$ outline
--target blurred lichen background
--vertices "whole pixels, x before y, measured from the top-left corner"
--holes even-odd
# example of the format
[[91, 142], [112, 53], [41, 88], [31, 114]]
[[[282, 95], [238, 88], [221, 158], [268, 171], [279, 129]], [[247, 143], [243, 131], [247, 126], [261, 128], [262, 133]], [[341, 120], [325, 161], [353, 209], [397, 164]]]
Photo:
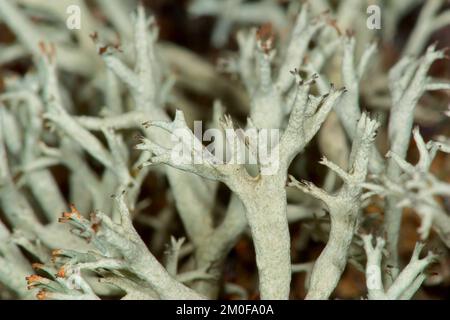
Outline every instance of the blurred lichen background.
[[[450, 1], [435, 0], [0, 0], [0, 299], [372, 299], [449, 299], [450, 281], [450, 50]], [[175, 129], [185, 129], [185, 138], [195, 146], [190, 152], [209, 153], [208, 141], [198, 141], [192, 132], [194, 121], [201, 121], [203, 129], [276, 129], [281, 132], [279, 166], [273, 174], [263, 175], [267, 164], [258, 159], [257, 165], [203, 163], [181, 165], [170, 159]], [[215, 138], [215, 149], [231, 147], [233, 160], [239, 158], [232, 142]], [[249, 152], [262, 146], [250, 143], [246, 136], [241, 142]]]

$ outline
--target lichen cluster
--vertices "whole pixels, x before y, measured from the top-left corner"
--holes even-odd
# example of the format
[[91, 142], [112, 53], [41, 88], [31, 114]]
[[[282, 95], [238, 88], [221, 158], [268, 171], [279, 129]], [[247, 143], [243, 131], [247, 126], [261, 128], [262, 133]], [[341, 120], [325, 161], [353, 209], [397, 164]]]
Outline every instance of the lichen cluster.
[[[0, 20], [13, 38], [0, 46], [0, 216], [0, 297], [26, 299], [212, 299], [227, 296], [249, 299], [249, 289], [227, 280], [224, 274], [230, 252], [242, 237], [249, 236], [254, 246], [258, 282], [253, 285], [261, 299], [290, 299], [292, 273], [306, 272], [306, 299], [328, 299], [332, 296], [348, 264], [365, 274], [368, 299], [412, 299], [422, 285], [441, 285], [445, 278], [441, 273], [427, 279], [426, 269], [437, 260], [448, 268], [448, 251], [450, 246], [449, 187], [449, 177], [431, 170], [437, 153], [450, 153], [450, 139], [442, 134], [424, 142], [420, 125], [429, 121], [448, 123], [449, 80], [430, 76], [432, 64], [448, 57], [439, 43], [428, 45], [434, 32], [450, 26], [450, 11], [441, 0], [366, 1], [354, 0], [275, 1], [197, 0], [188, 2], [190, 18], [211, 16], [215, 24], [207, 41], [221, 53], [217, 65], [177, 44], [159, 40], [158, 16], [133, 1], [111, 0], [84, 1], [0, 0]], [[422, 242], [417, 244], [409, 262], [403, 261], [398, 251], [404, 212], [409, 207], [422, 221], [416, 233]], [[414, 8], [421, 9], [399, 56], [389, 66], [384, 59], [388, 44], [396, 39], [400, 20]], [[324, 245], [317, 259], [296, 264], [291, 257], [294, 251], [301, 255], [309, 238]], [[208, 120], [202, 125], [217, 135], [204, 142], [192, 125], [193, 120]], [[323, 175], [308, 173], [314, 147], [320, 152]], [[163, 205], [153, 205], [148, 185], [157, 186], [163, 194]], [[290, 233], [290, 227], [301, 224], [306, 226], [302, 245]], [[421, 258], [419, 254], [432, 236], [437, 249]], [[173, 155], [180, 148], [196, 161], [179, 161]], [[380, 29], [368, 21], [370, 12], [382, 15]], [[278, 139], [252, 139], [251, 131], [260, 137], [265, 132], [276, 132]], [[411, 162], [408, 150], [418, 148], [419, 160]], [[433, 107], [422, 97], [438, 92]], [[232, 52], [219, 50], [231, 41], [237, 46]], [[275, 156], [265, 158], [258, 152], [262, 149]], [[377, 223], [368, 211], [378, 209]], [[217, 157], [218, 150], [228, 150], [224, 157]], [[26, 68], [13, 68], [19, 62]]]

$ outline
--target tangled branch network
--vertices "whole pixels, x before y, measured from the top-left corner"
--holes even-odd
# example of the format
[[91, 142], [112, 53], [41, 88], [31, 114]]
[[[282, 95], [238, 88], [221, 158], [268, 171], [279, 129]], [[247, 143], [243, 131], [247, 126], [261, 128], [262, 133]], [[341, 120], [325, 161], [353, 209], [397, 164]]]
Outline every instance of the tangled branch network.
[[[433, 130], [429, 127], [448, 129], [450, 81], [438, 70], [448, 58], [441, 42], [429, 45], [435, 32], [450, 27], [450, 9], [443, 0], [365, 1], [296, 1], [192, 0], [184, 10], [190, 24], [207, 15], [214, 23], [208, 41], [220, 58], [214, 66], [207, 54], [201, 55], [184, 46], [160, 38], [158, 13], [133, 1], [111, 0], [0, 0], [0, 299], [248, 299], [341, 298], [339, 287], [348, 268], [365, 279], [364, 290], [351, 298], [384, 299], [409, 299], [420, 296], [423, 287], [448, 287], [450, 234], [450, 141], [447, 130]], [[388, 48], [399, 36], [399, 22], [414, 10], [420, 13], [400, 49]], [[406, 216], [418, 220], [406, 262], [402, 248]], [[236, 262], [236, 247], [243, 243], [252, 243], [248, 271]], [[369, 28], [367, 10], [370, 1], [383, 15], [381, 28]], [[301, 288], [290, 279], [304, 272]], [[240, 282], [242, 272], [249, 280]]]

